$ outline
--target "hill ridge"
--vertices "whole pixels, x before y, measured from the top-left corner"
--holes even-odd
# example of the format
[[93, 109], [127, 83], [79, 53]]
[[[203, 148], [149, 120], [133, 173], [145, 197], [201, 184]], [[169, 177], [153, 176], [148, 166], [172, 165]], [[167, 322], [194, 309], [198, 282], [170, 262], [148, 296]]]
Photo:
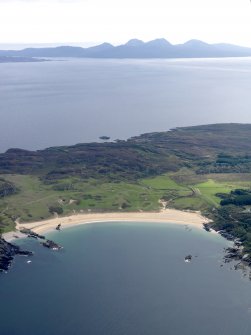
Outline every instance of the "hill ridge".
[[87, 48], [72, 46], [63, 46], [40, 48], [26, 48], [22, 50], [0, 50], [0, 56], [17, 57], [69, 57], [92, 58], [201, 58], [224, 57], [247, 57], [251, 56], [251, 48], [239, 46], [223, 43], [209, 44], [199, 40], [192, 39], [182, 44], [173, 45], [164, 38], [160, 38], [145, 42], [134, 38], [128, 41], [127, 43], [116, 46], [106, 42], [98, 45]]

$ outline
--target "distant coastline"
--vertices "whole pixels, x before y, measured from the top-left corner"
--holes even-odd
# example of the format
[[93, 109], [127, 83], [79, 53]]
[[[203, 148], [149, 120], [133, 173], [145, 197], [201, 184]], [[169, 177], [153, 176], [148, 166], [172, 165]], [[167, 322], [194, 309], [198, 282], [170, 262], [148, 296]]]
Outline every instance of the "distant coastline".
[[109, 43], [104, 43], [93, 47], [85, 48], [70, 45], [66, 46], [39, 48], [28, 48], [21, 50], [0, 50], [0, 56], [38, 57], [68, 57], [91, 58], [112, 58], [116, 59], [125, 58], [137, 59], [164, 58], [206, 58], [229, 57], [251, 57], [251, 48], [228, 44], [223, 43], [213, 44], [209, 44], [202, 41], [193, 39], [183, 44], [172, 44], [164, 38], [160, 38], [146, 42], [136, 39], [131, 39], [125, 44], [115, 46]]
[[0, 63], [26, 63], [33, 62], [31, 63], [44, 62], [49, 60], [36, 58], [31, 57], [27, 57], [11, 56], [0, 56]]

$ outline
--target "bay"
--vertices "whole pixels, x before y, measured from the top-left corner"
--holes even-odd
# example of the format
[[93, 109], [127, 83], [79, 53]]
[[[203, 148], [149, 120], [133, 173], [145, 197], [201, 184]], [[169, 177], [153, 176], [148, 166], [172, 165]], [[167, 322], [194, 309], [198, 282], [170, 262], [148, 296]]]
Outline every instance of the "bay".
[[[31, 263], [27, 264], [27, 258], [17, 257], [9, 273], [0, 276], [0, 287], [1, 305], [0, 309], [1, 335], [48, 335], [65, 334], [80, 335], [84, 334], [93, 335], [142, 335], [181, 335], [211, 334], [220, 335], [250, 334], [251, 320], [251, 282], [238, 271], [231, 270], [232, 264], [224, 264], [222, 268], [223, 249], [230, 244], [220, 236], [197, 229], [187, 230], [185, 226], [172, 224], [126, 223], [97, 223], [64, 229], [60, 232], [52, 232], [46, 235], [65, 247], [62, 252], [53, 252], [28, 239], [17, 241], [24, 247], [36, 251]], [[191, 264], [184, 262], [184, 257], [189, 254], [193, 256]]]

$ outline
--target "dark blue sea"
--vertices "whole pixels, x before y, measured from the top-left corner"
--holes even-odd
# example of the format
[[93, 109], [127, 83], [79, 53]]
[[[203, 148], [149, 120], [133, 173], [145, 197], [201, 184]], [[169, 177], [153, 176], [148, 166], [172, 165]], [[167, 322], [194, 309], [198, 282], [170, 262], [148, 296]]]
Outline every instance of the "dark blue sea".
[[103, 135], [110, 136], [111, 140], [122, 139], [148, 132], [165, 131], [173, 127], [224, 122], [235, 122], [250, 123], [251, 117], [251, 58], [226, 58], [222, 59], [134, 60], [61, 59], [38, 63], [0, 63], [0, 153], [12, 147], [17, 147], [27, 149], [38, 149], [60, 145], [69, 145], [84, 142], [99, 141], [99, 137]]
[[[27, 239], [17, 241], [24, 247], [36, 252], [29, 265], [26, 257], [17, 257], [9, 273], [0, 275], [0, 335], [174, 335], [249, 335], [251, 327], [251, 282], [239, 271], [235, 271], [232, 264], [223, 263], [224, 248], [230, 244], [221, 237], [195, 228], [188, 230], [184, 225], [137, 223], [97, 223], [65, 229], [61, 231], [49, 233], [47, 237], [52, 238], [65, 248], [59, 252], [48, 250], [33, 240]], [[192, 254], [192, 260], [189, 264], [184, 261], [184, 256]]]

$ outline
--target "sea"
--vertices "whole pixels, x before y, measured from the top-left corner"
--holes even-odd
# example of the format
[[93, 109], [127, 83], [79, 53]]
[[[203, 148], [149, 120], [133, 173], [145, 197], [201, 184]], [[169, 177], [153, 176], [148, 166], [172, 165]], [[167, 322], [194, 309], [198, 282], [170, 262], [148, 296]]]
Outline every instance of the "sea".
[[[63, 250], [59, 252], [48, 250], [32, 239], [21, 239], [16, 242], [24, 248], [36, 252], [32, 258], [17, 257], [9, 273], [0, 275], [0, 335], [212, 335], [249, 335], [251, 327], [251, 282], [243, 272], [234, 270], [234, 264], [223, 262], [224, 250], [230, 243], [218, 235], [180, 225], [136, 223], [99, 223], [79, 226], [46, 235], [63, 246]], [[12, 147], [34, 150], [48, 147], [98, 141], [100, 136], [109, 136], [111, 140], [122, 139], [148, 132], [165, 131], [175, 127], [224, 122], [251, 122], [251, 58], [229, 58], [225, 59], [134, 60], [52, 59], [48, 62], [0, 64], [0, 153]], [[192, 261], [187, 263], [183, 259], [191, 253]]]
[[[176, 224], [125, 222], [107, 223], [81, 225], [48, 233], [47, 236], [63, 246], [61, 251], [48, 250], [32, 239], [26, 238], [16, 242], [24, 248], [35, 251], [34, 257], [17, 257], [8, 274], [0, 274], [0, 335], [9, 335], [133, 335], [249, 335], [251, 327], [251, 282], [244, 272], [234, 270], [234, 263], [223, 263], [224, 250], [230, 244], [218, 234], [209, 233], [204, 230]], [[184, 262], [187, 255], [193, 256], [191, 262]]]
[[156, 59], [152, 60], [70, 59], [51, 59], [47, 62], [33, 63], [0, 63], [0, 153], [10, 148], [42, 149], [47, 147], [99, 141], [99, 136], [109, 136], [111, 140], [122, 139], [148, 132], [165, 131], [175, 127], [212, 123], [231, 122], [250, 123], [251, 117], [251, 58], [223, 58], [219, 59]]

